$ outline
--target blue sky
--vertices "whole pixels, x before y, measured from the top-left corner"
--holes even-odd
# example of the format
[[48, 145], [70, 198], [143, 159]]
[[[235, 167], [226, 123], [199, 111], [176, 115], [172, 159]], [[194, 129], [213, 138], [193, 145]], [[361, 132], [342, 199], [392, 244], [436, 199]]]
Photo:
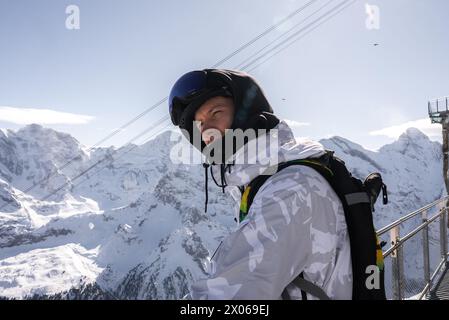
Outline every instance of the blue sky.
[[[17, 129], [30, 122], [36, 122], [71, 134], [89, 147], [167, 95], [174, 81], [186, 71], [209, 67], [310, 0], [228, 1], [207, 0], [131, 1], [0, 0], [0, 128]], [[340, 135], [373, 150], [392, 141], [409, 125], [416, 126], [435, 139], [439, 139], [439, 126], [430, 126], [427, 113], [427, 100], [449, 95], [449, 40], [448, 0], [357, 0], [355, 3], [274, 57], [250, 72], [260, 82], [278, 116], [293, 121], [295, 134], [316, 139]], [[325, 4], [330, 0], [317, 0], [304, 12], [219, 67], [234, 68], [251, 54]], [[165, 103], [101, 145], [121, 145], [168, 113]], [[66, 29], [67, 5], [78, 5], [80, 12], [80, 30]], [[379, 7], [379, 30], [366, 28], [366, 3]], [[323, 12], [344, 0], [332, 0]]]

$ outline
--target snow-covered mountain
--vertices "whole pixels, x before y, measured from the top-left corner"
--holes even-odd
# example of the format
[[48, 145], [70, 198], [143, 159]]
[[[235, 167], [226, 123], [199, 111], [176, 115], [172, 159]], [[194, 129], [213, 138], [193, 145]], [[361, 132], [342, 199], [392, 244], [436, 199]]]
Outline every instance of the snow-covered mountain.
[[[398, 219], [402, 216], [426, 205], [446, 195], [443, 177], [442, 148], [440, 143], [430, 141], [428, 137], [416, 128], [409, 128], [401, 135], [397, 141], [382, 147], [376, 152], [368, 151], [361, 146], [339, 137], [319, 141], [327, 148], [335, 151], [336, 155], [342, 158], [355, 176], [361, 179], [365, 178], [370, 172], [380, 172], [388, 188], [389, 203], [385, 206], [381, 206], [382, 199], [378, 200], [374, 213], [375, 226], [379, 229]], [[419, 293], [424, 287], [422, 232], [418, 232], [403, 245], [404, 269], [405, 278], [404, 292], [406, 297], [410, 297]], [[431, 274], [440, 260], [439, 229], [439, 220], [429, 226]], [[422, 216], [418, 215], [401, 225], [401, 236], [405, 235], [422, 223]], [[386, 259], [385, 285], [387, 293], [387, 297], [391, 297], [392, 288], [391, 257]], [[428, 213], [429, 218], [435, 214], [438, 208], [433, 207]], [[380, 238], [390, 244], [389, 232]]]
[[[87, 149], [70, 135], [35, 125], [29, 125], [18, 131], [4, 130], [0, 132], [0, 296], [11, 298], [35, 298], [178, 299], [187, 294], [189, 284], [196, 279], [207, 275], [208, 260], [220, 242], [235, 227], [234, 216], [235, 204], [215, 186], [210, 186], [208, 212], [204, 214], [204, 175], [202, 166], [173, 164], [170, 159], [170, 150], [182, 137], [175, 131], [166, 131], [143, 145], [128, 145], [118, 149], [112, 147]], [[431, 141], [417, 129], [409, 129], [397, 141], [374, 152], [341, 137], [321, 140], [322, 144], [344, 160], [356, 177], [363, 178], [373, 171], [380, 172], [389, 188], [390, 205], [375, 207], [376, 227], [382, 227], [402, 215], [445, 195], [443, 186], [441, 144]]]

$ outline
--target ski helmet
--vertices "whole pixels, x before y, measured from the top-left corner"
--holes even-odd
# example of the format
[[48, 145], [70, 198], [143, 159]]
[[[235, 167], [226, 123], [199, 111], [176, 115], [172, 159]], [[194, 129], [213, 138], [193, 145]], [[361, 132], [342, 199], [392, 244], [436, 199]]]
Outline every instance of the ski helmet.
[[[218, 96], [231, 97], [234, 103], [235, 109], [233, 122], [230, 129], [272, 129], [279, 123], [279, 119], [273, 115], [273, 110], [256, 80], [251, 76], [245, 72], [223, 69], [206, 69], [202, 70], [197, 70], [186, 73], [177, 80], [171, 90], [169, 97], [169, 110], [171, 118], [173, 124], [185, 130], [189, 135], [190, 142], [193, 144], [193, 123], [196, 112], [202, 104], [211, 98]], [[200, 152], [206, 147], [203, 141]]]

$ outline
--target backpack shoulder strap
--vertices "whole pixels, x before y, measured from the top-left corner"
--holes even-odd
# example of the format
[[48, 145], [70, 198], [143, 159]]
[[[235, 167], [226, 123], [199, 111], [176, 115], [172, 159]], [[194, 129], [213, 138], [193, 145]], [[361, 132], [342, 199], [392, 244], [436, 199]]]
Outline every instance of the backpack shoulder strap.
[[[358, 179], [352, 176], [346, 167], [344, 161], [334, 156], [332, 151], [328, 151], [322, 157], [314, 159], [306, 159], [290, 161], [279, 165], [276, 173], [291, 165], [304, 165], [312, 168], [319, 172], [328, 182], [339, 198], [343, 206], [350, 241], [353, 279], [353, 299], [376, 299], [385, 300], [384, 275], [384, 271], [383, 256], [375, 230], [373, 221], [373, 217], [371, 208], [372, 204], [372, 200], [364, 183]], [[240, 217], [239, 222], [243, 221], [246, 217], [256, 194], [260, 187], [272, 176], [265, 175], [255, 178], [247, 187], [243, 193], [240, 209]], [[367, 277], [367, 266], [377, 266], [380, 273], [380, 288], [368, 289], [366, 285]]]
[[[311, 282], [304, 279], [303, 272], [299, 275], [299, 276], [292, 281], [292, 283], [296, 285], [301, 291], [302, 296], [302, 300], [307, 300], [307, 296], [306, 293], [307, 293], [320, 299], [321, 300], [331, 300], [324, 290], [320, 287]], [[282, 295], [283, 300], [291, 300], [291, 298], [286, 288], [283, 290]]]
[[[262, 186], [272, 175], [261, 175], [257, 177], [244, 189], [241, 201], [239, 219], [239, 223], [245, 219], [256, 194]], [[324, 164], [327, 158], [320, 158], [316, 159], [304, 159], [294, 160], [279, 164], [275, 174], [283, 169], [293, 165], [304, 165], [313, 168], [318, 171], [328, 179], [330, 179], [333, 175], [332, 171]], [[323, 289], [311, 282], [304, 279], [303, 272], [292, 281], [301, 291], [303, 301], [308, 299], [306, 292], [322, 300], [331, 300], [329, 298]], [[282, 297], [284, 300], [288, 300], [292, 299], [285, 288], [282, 293]]]
[[[248, 213], [255, 196], [264, 183], [269, 179], [272, 175], [260, 175], [252, 180], [248, 186], [244, 190], [242, 196], [240, 207], [239, 219], [239, 223], [243, 221], [246, 217]], [[327, 160], [328, 154], [326, 154], [320, 158], [299, 159], [286, 162], [279, 164], [276, 171], [273, 175], [284, 169], [292, 165], [302, 165], [310, 167], [316, 170], [328, 180], [332, 178], [333, 172], [325, 165]]]

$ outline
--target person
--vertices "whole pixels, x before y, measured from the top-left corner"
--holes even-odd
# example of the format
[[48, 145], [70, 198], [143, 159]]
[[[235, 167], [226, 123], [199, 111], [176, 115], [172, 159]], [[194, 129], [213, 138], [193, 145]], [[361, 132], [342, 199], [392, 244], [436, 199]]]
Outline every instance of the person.
[[[308, 283], [320, 289], [328, 299], [352, 299], [352, 272], [350, 244], [343, 206], [339, 198], [324, 177], [315, 170], [307, 166], [293, 165], [269, 176], [256, 194], [246, 215], [242, 217], [237, 208], [235, 214], [238, 225], [235, 231], [224, 239], [212, 257], [210, 275], [207, 279], [201, 279], [192, 284], [190, 294], [192, 299], [270, 299], [316, 299], [323, 298], [297, 286], [299, 276]], [[210, 147], [221, 141], [222, 147], [216, 147], [213, 160], [205, 164], [206, 186], [208, 167], [214, 179], [220, 175], [221, 183], [216, 183], [227, 190], [239, 205], [243, 204], [242, 193], [250, 182], [277, 164], [293, 160], [318, 158], [325, 154], [325, 148], [317, 142], [306, 139], [296, 139], [286, 121], [277, 118], [261, 87], [253, 77], [241, 71], [220, 69], [205, 69], [187, 72], [175, 82], [169, 97], [169, 110], [173, 124], [179, 127], [187, 139], [206, 155], [206, 159], [211, 159]], [[268, 149], [275, 153], [274, 161], [236, 161], [236, 159], [252, 159], [250, 144], [267, 143], [271, 143]], [[228, 132], [239, 130], [245, 132], [253, 129], [256, 135], [245, 140], [243, 146], [236, 146], [234, 140], [230, 153], [223, 149]], [[199, 146], [193, 139], [195, 129], [199, 131], [201, 138]]]

